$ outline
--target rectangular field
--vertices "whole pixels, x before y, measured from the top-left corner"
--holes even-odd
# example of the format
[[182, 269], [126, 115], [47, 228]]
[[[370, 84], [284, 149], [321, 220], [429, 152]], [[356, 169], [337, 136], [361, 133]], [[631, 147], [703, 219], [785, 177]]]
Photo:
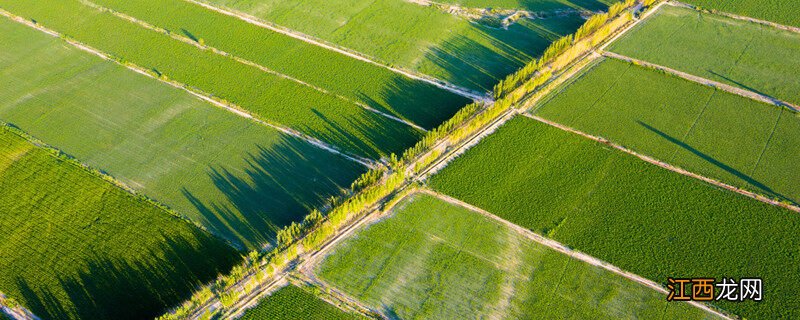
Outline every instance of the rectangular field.
[[431, 179], [430, 183], [435, 189], [478, 206], [514, 223], [554, 239], [571, 247], [659, 283], [667, 283], [667, 277], [763, 278], [764, 301], [714, 302], [720, 308], [747, 318], [795, 318], [799, 316], [800, 290], [796, 284], [800, 282], [800, 260], [796, 258], [800, 253], [800, 217], [797, 213], [766, 204], [664, 169], [582, 137], [524, 117], [519, 117], [508, 123]]
[[365, 157], [376, 158], [387, 155], [392, 152], [398, 153], [415, 143], [422, 133], [414, 128], [365, 109], [353, 103], [298, 83], [241, 63], [231, 59], [171, 38], [167, 35], [152, 31], [106, 12], [99, 11], [74, 0], [65, 1], [55, 0], [1, 0], [1, 8], [55, 30], [90, 46], [163, 75], [168, 78], [184, 83], [220, 98], [234, 103], [265, 120], [292, 128], [348, 151]]
[[366, 169], [361, 165], [297, 139], [215, 107], [186, 93], [64, 44], [61, 40], [5, 19], [0, 19], [0, 77], [7, 80], [0, 88], [0, 119], [13, 124], [88, 164], [107, 172], [138, 191], [167, 205], [194, 221], [241, 247], [257, 248], [273, 238], [276, 230], [305, 216], [310, 208], [321, 205], [328, 196], [336, 195]]
[[656, 71], [613, 59], [607, 59], [581, 75], [569, 86], [538, 105], [535, 113], [542, 117], [612, 141], [696, 173], [789, 202], [800, 203], [800, 170], [795, 170], [800, 157], [800, 116], [790, 110], [765, 104], [688, 81]]
[[513, 25], [507, 30], [480, 25], [435, 8], [400, 0], [357, 0], [339, 1], [315, 0], [203, 0], [218, 6], [228, 7], [262, 19], [365, 54], [381, 61], [442, 79], [458, 85], [477, 90], [490, 91], [497, 82], [542, 53], [551, 42], [559, 37], [576, 31], [585, 20], [576, 15], [529, 21]]
[[683, 304], [667, 303], [662, 293], [597, 267], [582, 262], [532, 241], [516, 231], [488, 217], [426, 194], [417, 193], [402, 201], [389, 216], [367, 227], [338, 245], [316, 269], [316, 274], [324, 281], [385, 314], [404, 319], [422, 318], [427, 319], [520, 319], [537, 318], [554, 319], [577, 318], [702, 318], [710, 316], [699, 309]]
[[735, 14], [759, 19], [797, 27], [800, 27], [800, 11], [798, 11], [797, 3], [793, 1], [779, 0], [742, 0], [730, 1], [708, 0], [687, 0], [686, 2], [699, 6], [704, 9], [716, 10]]
[[712, 14], [703, 14], [691, 9], [666, 5], [609, 47], [611, 51], [758, 93], [767, 95], [800, 106], [800, 77], [796, 74], [800, 67], [800, 33], [791, 32], [744, 21]]
[[149, 203], [128, 193], [71, 162], [55, 156], [51, 151], [39, 148], [4, 127], [0, 128], [0, 243], [0, 290], [19, 302], [38, 316], [47, 319], [136, 319], [153, 318], [187, 297], [197, 285], [212, 280], [218, 273], [225, 272], [240, 259], [233, 249], [192, 225]]
[[276, 292], [260, 301], [258, 306], [248, 310], [238, 319], [247, 320], [262, 320], [301, 319], [337, 320], [360, 319], [358, 315], [350, 314], [326, 302], [315, 295], [293, 285], [289, 285], [280, 289]]
[[155, 1], [93, 0], [92, 2], [131, 16], [183, 36], [257, 63], [270, 69], [401, 118], [430, 129], [450, 118], [459, 108], [467, 104], [469, 100], [424, 82], [411, 79], [385, 68], [352, 58], [340, 53], [275, 32], [230, 16], [225, 15], [182, 0]]

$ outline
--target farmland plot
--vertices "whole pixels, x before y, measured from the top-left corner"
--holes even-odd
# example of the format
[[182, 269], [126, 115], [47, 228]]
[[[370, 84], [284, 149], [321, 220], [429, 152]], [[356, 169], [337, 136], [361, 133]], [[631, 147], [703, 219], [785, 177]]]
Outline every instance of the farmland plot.
[[360, 231], [337, 246], [316, 269], [316, 274], [333, 286], [385, 313], [404, 319], [458, 319], [491, 318], [517, 319], [536, 318], [558, 319], [569, 318], [657, 318], [661, 317], [696, 318], [708, 317], [701, 310], [681, 304], [668, 304], [659, 292], [604, 270], [579, 261], [532, 241], [504, 225], [480, 214], [425, 194], [416, 194], [401, 202], [390, 216]]
[[800, 78], [796, 75], [800, 67], [800, 34], [744, 21], [711, 14], [701, 14], [694, 10], [680, 7], [665, 6], [643, 23], [610, 46], [608, 50], [639, 59], [654, 63], [772, 97], [795, 104], [800, 104]]
[[794, 168], [800, 159], [800, 131], [791, 129], [800, 126], [800, 118], [791, 111], [765, 104], [621, 61], [609, 59], [594, 67], [561, 92], [537, 106], [536, 115], [602, 137], [685, 169], [772, 197], [796, 203], [800, 202], [800, 177]]
[[576, 15], [542, 20], [529, 21], [513, 25], [507, 30], [486, 27], [455, 16], [432, 7], [427, 7], [401, 0], [350, 0], [344, 1], [310, 0], [211, 0], [205, 1], [219, 6], [228, 7], [335, 44], [360, 52], [386, 63], [423, 73], [462, 86], [488, 92], [498, 81], [541, 54], [551, 42], [561, 36], [574, 32], [585, 21]]
[[612, 0], [444, 0], [434, 2], [453, 4], [473, 8], [519, 9], [537, 12], [545, 12], [559, 10], [566, 10], [570, 9], [596, 11], [601, 10], [605, 10], [611, 5], [618, 1]]
[[262, 300], [255, 308], [246, 311], [240, 319], [244, 320], [293, 319], [309, 319], [332, 320], [360, 319], [357, 315], [347, 313], [306, 291], [293, 285], [288, 285]]
[[795, 318], [799, 316], [800, 290], [795, 284], [800, 282], [800, 260], [796, 259], [800, 252], [800, 214], [766, 204], [664, 169], [577, 135], [560, 130], [521, 116], [510, 122], [447, 167], [429, 182], [434, 188], [494, 213], [516, 224], [546, 235], [573, 248], [660, 283], [666, 283], [667, 277], [761, 277], [765, 284], [763, 301], [714, 303], [721, 308], [747, 318]]
[[429, 129], [434, 127], [450, 117], [469, 100], [424, 82], [413, 80], [382, 67], [352, 58], [328, 49], [305, 42], [181, 0], [156, 1], [92, 0], [95, 3], [132, 16], [162, 28], [259, 64], [277, 72], [290, 76], [382, 111], [404, 119]]
[[688, 0], [684, 1], [701, 7], [705, 9], [711, 9], [759, 19], [797, 27], [800, 27], [800, 14], [796, 3], [792, 1], [780, 0], [744, 0], [728, 1], [706, 0]]
[[232, 102], [265, 120], [295, 129], [345, 150], [366, 157], [377, 158], [393, 152], [399, 152], [414, 144], [422, 134], [416, 129], [368, 110], [330, 94], [326, 94], [298, 83], [241, 63], [234, 60], [173, 39], [168, 36], [142, 27], [108, 13], [104, 13], [73, 0], [65, 1], [1, 0], [0, 7], [20, 16], [30, 19], [105, 52], [206, 92], [215, 96]]
[[329, 196], [337, 194], [366, 169], [359, 164], [208, 104], [186, 93], [64, 44], [60, 40], [2, 18], [0, 22], [0, 78], [9, 80], [0, 85], [0, 119], [13, 124], [89, 164], [104, 170], [133, 188], [167, 205], [213, 232], [242, 247], [257, 248], [273, 238], [276, 230], [303, 217], [311, 207], [318, 206]]
[[128, 193], [71, 162], [55, 156], [52, 152], [37, 147], [3, 127], [0, 131], [0, 247], [0, 289], [42, 318], [129, 319], [153, 318], [188, 296], [197, 285], [212, 279], [220, 272], [226, 272], [239, 258], [233, 249], [184, 221]]

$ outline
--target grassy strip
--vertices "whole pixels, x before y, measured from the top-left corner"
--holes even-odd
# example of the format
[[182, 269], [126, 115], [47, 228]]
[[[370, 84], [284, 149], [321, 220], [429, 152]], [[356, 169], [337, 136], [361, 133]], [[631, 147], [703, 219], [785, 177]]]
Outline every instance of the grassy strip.
[[326, 282], [374, 308], [403, 319], [419, 318], [434, 319], [499, 318], [517, 319], [534, 318], [560, 319], [573, 317], [584, 318], [659, 318], [667, 314], [681, 319], [702, 318], [707, 315], [700, 310], [680, 304], [667, 303], [659, 292], [594, 266], [584, 263], [532, 241], [508, 227], [477, 213], [425, 194], [415, 194], [405, 199], [386, 217], [337, 245], [314, 272]]
[[796, 71], [800, 66], [800, 34], [712, 14], [706, 14], [688, 8], [669, 6], [665, 6], [644, 23], [610, 46], [608, 50], [733, 86], [796, 104], [800, 104], [800, 82], [796, 81]]
[[432, 128], [447, 119], [469, 100], [424, 82], [405, 77], [382, 67], [348, 57], [327, 49], [265, 29], [233, 17], [221, 14], [181, 0], [151, 1], [93, 0], [93, 2], [135, 17], [179, 35], [257, 63], [273, 70], [301, 80], [410, 121], [427, 128]]
[[181, 82], [234, 104], [269, 122], [289, 127], [358, 155], [375, 158], [399, 151], [414, 143], [421, 133], [412, 128], [332, 96], [294, 82], [240, 63], [232, 59], [172, 39], [168, 36], [146, 29], [108, 13], [100, 12], [73, 0], [68, 1], [44, 0], [0, 1], [0, 7], [13, 13], [33, 20], [91, 47], [96, 48], [117, 58], [151, 70], [158, 75]]
[[492, 212], [508, 220], [656, 282], [665, 283], [667, 277], [761, 277], [766, 282], [764, 296], [774, 298], [756, 302], [714, 302], [718, 307], [749, 318], [796, 317], [799, 291], [793, 284], [800, 280], [795, 270], [800, 267], [800, 261], [794, 258], [798, 253], [800, 216], [792, 212], [713, 187], [697, 180], [662, 169], [615, 150], [609, 150], [592, 141], [526, 118], [518, 118], [508, 124], [430, 180], [436, 189]]
[[[232, 248], [140, 197], [134, 196], [86, 169], [73, 160], [56, 151], [36, 146], [6, 127], [0, 129], [0, 224], [0, 251], [5, 253], [0, 260], [0, 288], [38, 316], [48, 318], [136, 319], [155, 316], [167, 307], [182, 299], [198, 285], [227, 270], [240, 259]], [[121, 304], [127, 306], [123, 313], [118, 309]]]
[[[800, 178], [792, 169], [800, 158], [800, 136], [792, 129], [800, 127], [800, 117], [789, 110], [757, 102], [735, 95], [617, 60], [608, 59], [583, 75], [572, 85], [537, 109], [536, 114], [542, 117], [612, 141], [691, 171], [789, 203], [800, 203], [800, 186], [790, 183]], [[753, 174], [758, 162], [758, 174]], [[774, 143], [780, 144], [781, 148], [775, 148]], [[781, 133], [776, 136], [773, 130]]]

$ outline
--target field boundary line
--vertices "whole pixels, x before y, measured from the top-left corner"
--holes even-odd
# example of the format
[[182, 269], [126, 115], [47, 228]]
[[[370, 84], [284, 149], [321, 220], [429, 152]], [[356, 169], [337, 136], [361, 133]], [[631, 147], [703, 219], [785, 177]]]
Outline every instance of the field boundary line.
[[608, 51], [604, 51], [602, 54], [607, 57], [628, 62], [634, 64], [664, 72], [671, 75], [696, 83], [754, 100], [772, 105], [791, 109], [796, 112], [800, 112], [800, 106], [795, 105], [767, 95], [757, 93], [730, 85], [711, 80], [667, 67]]
[[[638, 275], [624, 270], [614, 265], [584, 253], [574, 250], [555, 240], [543, 236], [530, 230], [515, 224], [492, 213], [463, 201], [435, 191], [427, 188], [423, 188], [416, 192], [425, 193], [447, 202], [467, 209], [482, 215], [495, 221], [513, 230], [531, 240], [539, 244], [566, 255], [574, 259], [606, 270], [655, 290], [666, 295], [669, 291], [657, 283]], [[733, 319], [732, 317], [705, 304], [700, 303], [696, 301], [690, 301], [686, 303], [722, 318]]]
[[75, 40], [70, 39], [63, 35], [55, 31], [26, 19], [15, 15], [3, 9], [0, 9], [0, 15], [4, 16], [12, 20], [52, 36], [60, 38], [69, 44], [79, 49], [99, 57], [105, 60], [110, 61], [135, 72], [169, 85], [175, 88], [183, 90], [200, 99], [239, 116], [250, 120], [256, 123], [276, 130], [282, 133], [305, 141], [319, 148], [343, 157], [351, 161], [356, 162], [369, 168], [374, 168], [375, 165], [373, 161], [356, 155], [352, 155], [343, 151], [316, 138], [312, 137], [293, 129], [258, 118], [239, 106], [229, 102], [221, 102], [212, 95], [203, 91], [183, 83], [173, 80], [155, 76], [149, 73], [148, 70], [132, 63], [122, 63], [115, 59], [111, 55], [107, 54]]
[[427, 83], [461, 96], [477, 101], [482, 101], [487, 102], [492, 100], [488, 93], [482, 94], [466, 88], [461, 87], [443, 80], [430, 76], [417, 73], [382, 63], [373, 58], [354, 50], [345, 48], [294, 30], [278, 25], [239, 11], [214, 5], [201, 0], [182, 0], [215, 12], [229, 16], [234, 17], [246, 22], [301, 41], [336, 52], [354, 59], [387, 69], [393, 72], [409, 78]]
[[762, 158], [769, 146], [780, 123], [780, 121], [785, 111], [781, 109], [770, 134], [751, 172], [750, 171], [750, 176], [753, 176], [761, 162]]
[[[782, 30], [796, 33], [800, 33], [800, 28], [781, 24], [774, 22], [735, 14], [716, 10], [711, 10], [708, 14], [716, 15], [738, 20], [759, 24], [775, 28]], [[665, 2], [671, 6], [676, 7], [680, 7], [698, 10], [697, 6], [679, 1], [673, 0], [669, 0]]]
[[101, 12], [109, 13], [121, 19], [126, 20], [143, 28], [166, 35], [173, 39], [196, 47], [201, 50], [211, 52], [231, 59], [242, 64], [258, 69], [263, 72], [274, 75], [283, 79], [289, 80], [317, 91], [324, 94], [335, 97], [341, 100], [358, 106], [382, 116], [415, 128], [427, 133], [427, 130], [416, 124], [398, 117], [376, 109], [361, 102], [356, 101], [305, 81], [274, 70], [255, 62], [246, 59], [209, 45], [201, 44], [189, 38], [154, 25], [125, 13], [97, 4], [88, 0], [79, 0], [79, 2], [89, 7], [97, 10]]
[[781, 202], [767, 197], [760, 194], [743, 189], [681, 168], [637, 152], [615, 143], [607, 139], [589, 134], [573, 128], [533, 115], [527, 114], [523, 114], [524, 116], [559, 129], [581, 136], [608, 146], [638, 158], [644, 161], [682, 175], [697, 179], [720, 188], [754, 199], [767, 204], [783, 208], [800, 214], [800, 207], [795, 205]]
[[605, 51], [605, 49], [620, 38], [625, 35], [640, 23], [645, 20], [659, 10], [665, 3], [665, 1], [661, 1], [654, 7], [649, 9], [640, 17], [636, 18], [636, 21], [625, 28], [619, 31], [615, 36], [608, 40], [600, 47], [595, 51], [601, 52]]

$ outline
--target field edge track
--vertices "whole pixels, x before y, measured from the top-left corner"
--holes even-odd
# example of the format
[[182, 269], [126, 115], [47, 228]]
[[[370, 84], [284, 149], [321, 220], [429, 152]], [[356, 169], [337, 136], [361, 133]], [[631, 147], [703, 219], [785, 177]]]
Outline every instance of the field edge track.
[[132, 63], [123, 63], [113, 58], [113, 56], [92, 47], [71, 39], [56, 31], [35, 23], [29, 20], [16, 15], [4, 9], [0, 8], [0, 15], [13, 21], [24, 25], [54, 37], [60, 38], [69, 45], [126, 68], [132, 71], [173, 87], [184, 91], [202, 100], [231, 113], [254, 122], [307, 142], [314, 146], [329, 152], [343, 157], [348, 160], [358, 163], [368, 168], [373, 168], [377, 165], [372, 160], [340, 150], [336, 147], [294, 129], [256, 117], [244, 109], [235, 104], [228, 102], [222, 102], [216, 99], [210, 94], [180, 82], [174, 80], [157, 77], [149, 73], [148, 70]]

